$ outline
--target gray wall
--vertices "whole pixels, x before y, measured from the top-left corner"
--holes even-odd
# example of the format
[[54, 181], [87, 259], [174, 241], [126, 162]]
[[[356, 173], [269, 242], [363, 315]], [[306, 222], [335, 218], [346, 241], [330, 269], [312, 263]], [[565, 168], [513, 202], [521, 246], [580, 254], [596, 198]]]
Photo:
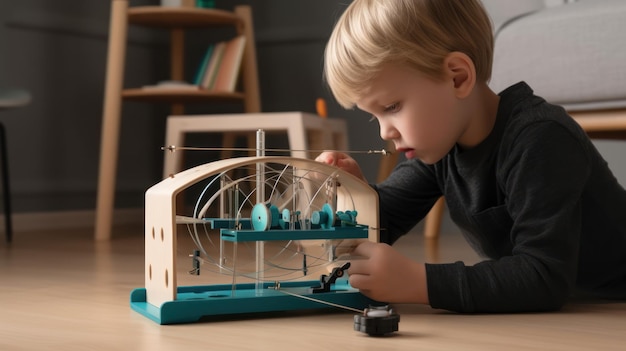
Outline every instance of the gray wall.
[[[58, 0], [0, 1], [0, 86], [24, 88], [31, 92], [34, 101], [27, 107], [0, 112], [0, 118], [8, 130], [10, 166], [14, 212], [24, 212], [92, 209], [95, 205], [109, 18], [110, 1]], [[320, 96], [328, 98], [330, 115], [349, 118], [351, 147], [363, 149], [374, 147], [367, 141], [376, 139], [377, 127], [339, 109], [331, 100], [321, 78], [322, 51], [340, 5], [333, 1], [264, 0], [261, 4], [252, 1], [256, 31], [263, 111], [314, 111], [315, 99]], [[117, 207], [143, 207], [143, 191], [160, 179], [165, 119], [169, 110], [167, 105], [125, 102], [123, 109], [116, 203]], [[134, 87], [168, 78], [168, 36], [165, 30], [131, 27], [126, 62], [125, 87]], [[228, 33], [192, 29], [187, 36], [188, 75], [191, 76], [208, 42]], [[241, 112], [241, 105], [215, 106], [206, 104], [189, 106], [188, 113]], [[371, 157], [365, 171], [375, 174], [376, 163]], [[157, 0], [131, 1], [131, 5], [159, 4]], [[218, 1], [218, 5], [247, 3], [243, 1]]]
[[[0, 87], [23, 87], [33, 94], [33, 102], [28, 107], [0, 112], [0, 119], [8, 130], [12, 189], [15, 212], [30, 212], [93, 209], [95, 205], [103, 95], [110, 1], [58, 0], [31, 0], [9, 1], [1, 0], [0, 9]], [[350, 149], [361, 150], [383, 147], [376, 123], [367, 123], [368, 117], [357, 111], [343, 111], [331, 98], [322, 80], [321, 73], [323, 48], [335, 20], [347, 2], [308, 0], [265, 0], [247, 2], [253, 6], [256, 33], [263, 111], [313, 111], [316, 97], [325, 97], [329, 103], [329, 115], [347, 119], [350, 132]], [[118, 170], [116, 203], [118, 207], [143, 207], [143, 191], [160, 179], [163, 156], [160, 149], [164, 139], [164, 125], [168, 110], [167, 105], [124, 102], [123, 108], [121, 152]], [[166, 31], [131, 27], [127, 52], [125, 86], [132, 87], [152, 83], [168, 76], [168, 39]], [[186, 52], [190, 78], [209, 41], [219, 39], [225, 32], [194, 30], [188, 32]], [[602, 151], [613, 166], [619, 179], [626, 179], [626, 166], [620, 154], [625, 146], [615, 142], [600, 143]], [[240, 112], [242, 107], [204, 104], [188, 106], [188, 113]], [[366, 175], [372, 181], [376, 179], [378, 156], [358, 156]], [[156, 4], [157, 0], [132, 0], [131, 5]], [[217, 4], [243, 4], [247, 1], [221, 1]]]

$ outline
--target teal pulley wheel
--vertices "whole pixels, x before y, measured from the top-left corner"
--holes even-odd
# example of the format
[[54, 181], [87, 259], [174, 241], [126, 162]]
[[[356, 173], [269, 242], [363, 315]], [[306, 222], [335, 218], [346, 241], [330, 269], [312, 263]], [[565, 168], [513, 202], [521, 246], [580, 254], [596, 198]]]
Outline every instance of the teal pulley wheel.
[[291, 220], [291, 213], [289, 209], [283, 209], [282, 214], [282, 220], [287, 223], [289, 223]]
[[280, 227], [280, 224], [281, 214], [277, 206], [273, 205], [270, 205], [269, 209], [270, 213], [270, 217], [269, 219], [270, 225], [270, 229]]
[[320, 225], [320, 227], [324, 229], [328, 229], [332, 228], [335, 220], [335, 216], [334, 211], [331, 205], [327, 203], [325, 203], [320, 211], [316, 211], [312, 213], [311, 221], [313, 224]]
[[259, 231], [265, 231], [269, 230], [271, 223], [271, 213], [269, 209], [264, 203], [258, 203], [253, 206], [251, 214], [251, 223], [254, 230]]

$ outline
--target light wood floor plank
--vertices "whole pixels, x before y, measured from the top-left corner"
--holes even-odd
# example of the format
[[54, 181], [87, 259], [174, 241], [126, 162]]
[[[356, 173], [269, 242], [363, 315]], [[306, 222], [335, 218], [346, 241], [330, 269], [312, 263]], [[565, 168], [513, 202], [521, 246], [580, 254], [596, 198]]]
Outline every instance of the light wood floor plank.
[[[482, 315], [466, 315], [450, 313], [425, 306], [403, 305], [395, 306], [401, 315], [400, 331], [393, 337], [373, 338], [353, 331], [353, 312], [326, 312], [275, 313], [254, 317], [228, 317], [192, 324], [161, 326], [130, 310], [129, 296], [131, 289], [143, 286], [143, 229], [134, 227], [116, 228], [113, 241], [95, 243], [92, 239], [92, 229], [51, 232], [16, 233], [12, 246], [0, 243], [0, 350], [267, 350], [285, 349], [302, 350], [607, 350], [626, 350], [626, 303], [573, 302], [557, 313]], [[462, 259], [470, 263], [478, 260], [455, 230], [447, 230], [436, 245], [426, 243], [419, 234], [411, 234], [398, 243], [399, 249], [415, 259], [446, 262]], [[191, 277], [182, 277], [178, 285], [185, 285]], [[179, 275], [190, 268], [181, 264]], [[180, 252], [182, 258], [188, 253]]]

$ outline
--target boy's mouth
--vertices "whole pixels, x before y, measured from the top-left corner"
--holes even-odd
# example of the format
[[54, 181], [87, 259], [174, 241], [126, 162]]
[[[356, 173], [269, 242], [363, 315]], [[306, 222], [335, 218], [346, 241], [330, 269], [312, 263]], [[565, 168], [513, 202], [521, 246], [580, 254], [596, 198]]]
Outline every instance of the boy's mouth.
[[409, 159], [415, 158], [415, 150], [411, 148], [400, 148], [396, 149], [397, 152], [401, 152], [404, 153], [406, 158]]

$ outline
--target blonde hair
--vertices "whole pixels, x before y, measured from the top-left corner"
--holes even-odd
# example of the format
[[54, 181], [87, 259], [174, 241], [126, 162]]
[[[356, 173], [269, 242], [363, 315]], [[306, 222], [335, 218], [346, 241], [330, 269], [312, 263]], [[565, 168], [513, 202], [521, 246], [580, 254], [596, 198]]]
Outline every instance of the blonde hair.
[[479, 0], [354, 0], [337, 22], [326, 47], [324, 72], [326, 80], [334, 96], [344, 108], [353, 108], [356, 100], [385, 64], [404, 64], [434, 79], [438, 80], [442, 78], [444, 58], [450, 53], [457, 51], [468, 55], [476, 67], [477, 81], [487, 82], [490, 78], [492, 66], [493, 46], [493, 35], [491, 21]]

